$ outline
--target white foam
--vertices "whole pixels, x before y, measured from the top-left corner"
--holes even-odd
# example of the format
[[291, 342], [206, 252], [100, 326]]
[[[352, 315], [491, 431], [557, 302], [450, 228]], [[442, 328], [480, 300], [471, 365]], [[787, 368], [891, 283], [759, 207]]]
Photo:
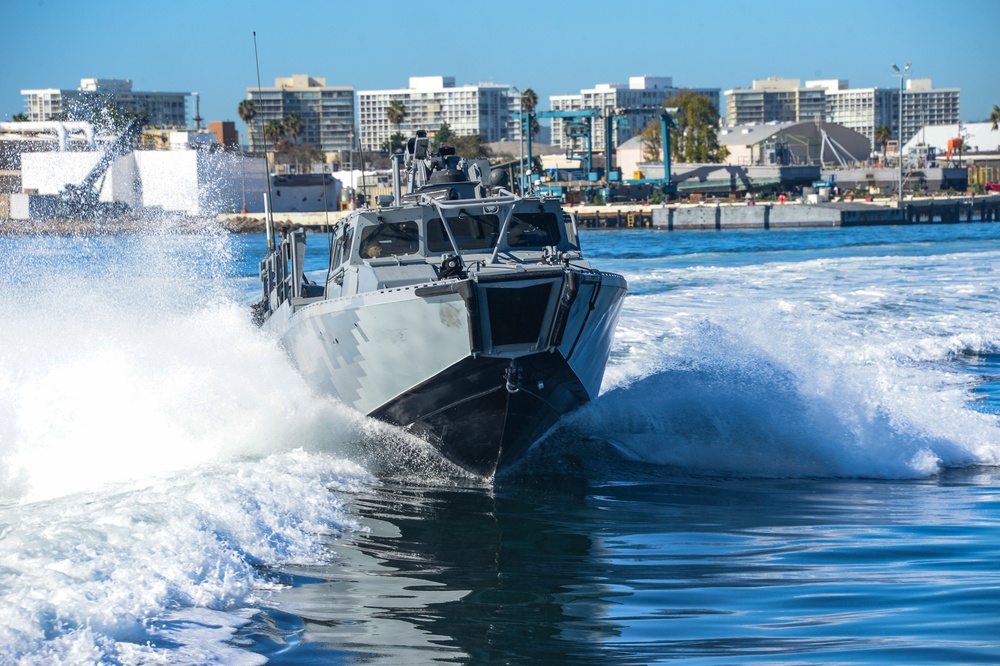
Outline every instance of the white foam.
[[689, 469], [750, 475], [797, 476], [921, 477], [938, 473], [944, 467], [1000, 463], [1000, 428], [996, 417], [968, 409], [970, 377], [956, 368], [953, 358], [962, 351], [1000, 349], [1000, 306], [989, 268], [1000, 256], [983, 252], [961, 257], [851, 257], [733, 267], [662, 268], [627, 303], [601, 398], [569, 422], [568, 427], [613, 440], [637, 459]]
[[325, 454], [293, 451], [254, 461], [223, 463], [153, 480], [144, 487], [77, 495], [0, 510], [0, 644], [15, 663], [117, 662], [122, 663], [192, 663], [245, 661], [246, 656], [224, 642], [249, 616], [239, 610], [259, 601], [276, 585], [259, 568], [291, 563], [319, 563], [333, 558], [328, 535], [361, 528], [347, 512], [342, 498], [367, 486], [371, 479], [354, 464]]

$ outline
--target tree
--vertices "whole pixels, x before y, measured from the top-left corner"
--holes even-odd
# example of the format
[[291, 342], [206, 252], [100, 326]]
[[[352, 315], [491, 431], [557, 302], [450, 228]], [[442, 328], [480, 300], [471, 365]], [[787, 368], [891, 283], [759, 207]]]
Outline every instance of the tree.
[[30, 119], [27, 114], [23, 112], [16, 114], [12, 117], [12, 122], [26, 122]]
[[300, 113], [296, 112], [293, 112], [286, 115], [283, 120], [284, 133], [291, 138], [293, 144], [297, 143], [297, 137], [301, 135], [304, 127], [304, 122]]
[[998, 130], [998, 126], [1000, 126], [1000, 107], [997, 105], [993, 105], [993, 108], [989, 118], [989, 120], [991, 123], [991, 131]]
[[882, 125], [877, 127], [874, 134], [874, 139], [876, 143], [880, 144], [882, 152], [882, 160], [885, 161], [885, 156], [888, 143], [891, 138], [891, 130], [887, 125]]
[[434, 151], [440, 150], [441, 146], [450, 145], [454, 142], [456, 138], [449, 125], [447, 122], [443, 122], [432, 139], [431, 146]]
[[678, 110], [673, 114], [674, 126], [671, 145], [672, 159], [678, 162], [715, 163], [720, 162], [718, 136], [719, 114], [708, 98], [691, 91], [687, 91], [664, 101], [663, 107], [674, 107]]
[[644, 161], [651, 162], [658, 162], [662, 160], [662, 130], [659, 118], [650, 121], [640, 135], [640, 143], [642, 150], [642, 157]]
[[275, 144], [284, 136], [284, 127], [282, 121], [275, 119], [265, 122], [263, 129], [264, 138]]
[[521, 95], [521, 107], [524, 112], [529, 113], [533, 112], [537, 106], [538, 99], [538, 95], [531, 87], [525, 89]]
[[255, 118], [257, 114], [255, 106], [252, 100], [248, 99], [243, 99], [238, 106], [238, 117], [248, 125], [248, 143], [252, 145], [252, 122]]
[[454, 142], [457, 154], [468, 159], [483, 158], [489, 158], [492, 154], [488, 145], [479, 134], [472, 134], [456, 138]]
[[402, 133], [397, 131], [398, 132], [393, 133], [388, 140], [382, 143], [381, 148], [382, 152], [391, 154], [399, 150], [401, 150], [406, 143], [407, 139]]
[[538, 100], [538, 95], [533, 89], [527, 88], [521, 95], [521, 107], [522, 111], [528, 119], [530, 125], [530, 129], [533, 136], [537, 134], [540, 128], [539, 122], [533, 113], [537, 106]]
[[393, 100], [386, 108], [386, 117], [389, 122], [396, 127], [396, 131], [399, 132], [402, 124], [408, 116], [408, 112], [402, 101], [398, 100]]

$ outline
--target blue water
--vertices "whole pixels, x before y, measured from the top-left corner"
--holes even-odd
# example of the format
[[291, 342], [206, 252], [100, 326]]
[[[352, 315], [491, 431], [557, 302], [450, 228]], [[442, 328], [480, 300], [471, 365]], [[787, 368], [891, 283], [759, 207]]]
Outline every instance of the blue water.
[[[717, 232], [583, 231], [584, 251], [597, 266], [626, 275], [631, 286], [600, 398], [562, 421], [522, 464], [491, 484], [463, 475], [418, 441], [310, 392], [275, 344], [249, 324], [246, 305], [258, 298], [256, 276], [264, 236], [206, 232], [0, 239], [0, 664], [517, 663], [645, 664], [650, 663], [1000, 663], [1000, 224], [963, 225]], [[316, 253], [306, 268], [321, 277], [323, 258]]]

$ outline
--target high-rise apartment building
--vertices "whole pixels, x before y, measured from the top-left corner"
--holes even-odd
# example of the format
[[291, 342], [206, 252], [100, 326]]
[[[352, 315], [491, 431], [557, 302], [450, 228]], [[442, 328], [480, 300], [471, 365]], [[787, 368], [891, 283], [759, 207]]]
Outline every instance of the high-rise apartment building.
[[249, 136], [249, 147], [252, 152], [265, 150], [263, 127], [271, 120], [281, 121], [291, 113], [298, 113], [302, 121], [302, 132], [296, 138], [296, 143], [315, 146], [327, 153], [351, 150], [354, 145], [355, 109], [355, 93], [353, 87], [343, 86], [327, 86], [325, 78], [297, 74], [290, 77], [276, 78], [274, 86], [261, 88], [247, 87], [247, 98], [253, 102], [256, 113]]
[[[456, 87], [454, 77], [444, 76], [409, 77], [409, 87], [401, 89], [358, 91], [361, 146], [367, 150], [379, 151], [397, 131], [409, 137], [417, 130], [425, 130], [432, 135], [446, 122], [451, 132], [458, 136], [480, 135], [487, 143], [516, 137], [519, 98], [510, 86], [490, 83]], [[406, 111], [405, 119], [397, 125], [390, 122], [386, 111], [393, 102], [400, 102]]]
[[732, 125], [762, 124], [769, 122], [799, 122], [824, 119], [826, 108], [825, 89], [819, 86], [811, 87], [802, 87], [800, 80], [774, 77], [763, 80], [754, 80], [751, 89], [739, 88], [725, 91], [727, 124]]
[[[865, 135], [874, 143], [875, 131], [880, 126], [889, 126], [893, 139], [898, 139], [899, 109], [900, 92], [898, 88], [849, 88], [847, 81], [834, 80], [830, 81], [808, 81], [806, 85], [817, 85], [826, 88], [826, 110], [827, 121], [843, 125]], [[904, 143], [914, 136], [923, 126], [958, 124], [960, 119], [960, 88], [933, 89], [931, 79], [908, 79], [902, 95], [902, 139]]]
[[[620, 145], [642, 131], [650, 121], [658, 119], [665, 100], [690, 90], [708, 98], [715, 109], [719, 108], [720, 90], [704, 88], [678, 88], [673, 85], [672, 77], [635, 76], [629, 78], [629, 84], [614, 83], [597, 85], [593, 88], [581, 90], [579, 94], [549, 96], [551, 111], [568, 111], [590, 109], [599, 109], [606, 113], [616, 110], [631, 110], [619, 116], [620, 120], [612, 125], [614, 146]], [[563, 148], [569, 148], [579, 125], [586, 119], [552, 117], [552, 145]], [[590, 131], [592, 151], [603, 152], [605, 144], [605, 127], [602, 118], [592, 118]]]
[[132, 80], [84, 78], [77, 90], [57, 89], [36, 89], [22, 90], [21, 94], [25, 96], [26, 114], [30, 121], [46, 121], [65, 117], [71, 120], [91, 120], [94, 111], [112, 102], [121, 110], [143, 114], [149, 119], [149, 123], [154, 126], [183, 128], [187, 126], [186, 115], [186, 99], [190, 93], [178, 92], [146, 92], [132, 91]]

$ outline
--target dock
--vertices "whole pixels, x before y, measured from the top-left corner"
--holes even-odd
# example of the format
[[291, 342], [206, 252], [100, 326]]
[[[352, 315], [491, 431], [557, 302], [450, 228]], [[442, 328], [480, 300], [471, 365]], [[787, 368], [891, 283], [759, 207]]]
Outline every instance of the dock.
[[1000, 195], [971, 197], [914, 199], [904, 201], [900, 207], [895, 201], [877, 202], [783, 203], [767, 202], [753, 205], [726, 202], [653, 206], [631, 206], [579, 207], [574, 209], [581, 229], [654, 229], [670, 231], [692, 230], [764, 229], [823, 227], [840, 227], [969, 222], [1000, 222]]

